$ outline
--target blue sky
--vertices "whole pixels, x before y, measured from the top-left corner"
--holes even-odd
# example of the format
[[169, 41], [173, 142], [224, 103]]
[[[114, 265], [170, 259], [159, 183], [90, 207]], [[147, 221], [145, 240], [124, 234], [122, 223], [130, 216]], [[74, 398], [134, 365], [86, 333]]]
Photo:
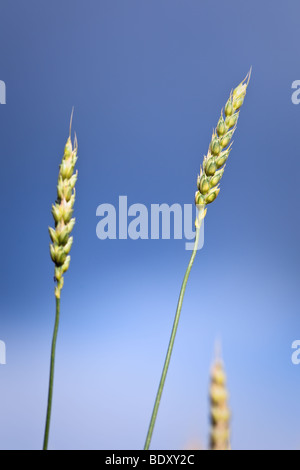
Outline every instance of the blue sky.
[[154, 0], [19, 1], [1, 2], [1, 56], [0, 79], [6, 82], [8, 104], [0, 106], [1, 139], [0, 208], [2, 217], [0, 286], [0, 337], [7, 345], [7, 364], [0, 367], [1, 386], [0, 401], [0, 449], [40, 449], [45, 419], [51, 337], [54, 319], [53, 268], [48, 252], [49, 238], [47, 227], [52, 224], [51, 205], [54, 200], [58, 168], [68, 132], [71, 109], [75, 107], [73, 127], [78, 136], [79, 148], [76, 219], [70, 269], [65, 278], [58, 343], [50, 449], [142, 449], [188, 256], [183, 240], [99, 240], [96, 235], [96, 209], [100, 203], [116, 204], [120, 195], [127, 195], [129, 204], [193, 203], [196, 178], [213, 130], [231, 89], [243, 79], [252, 64], [252, 76], [217, 201], [209, 207], [205, 227], [205, 245], [197, 255], [187, 290], [172, 360], [152, 442], [152, 449], [182, 449], [192, 440], [208, 445], [208, 384], [215, 339], [221, 336], [232, 411], [232, 448], [237, 449], [298, 449], [300, 445], [299, 408], [300, 367], [291, 363], [291, 343], [300, 337], [299, 296], [299, 136], [300, 106], [293, 105], [291, 83], [299, 78], [299, 2], [292, 0], [282, 3], [266, 2]]

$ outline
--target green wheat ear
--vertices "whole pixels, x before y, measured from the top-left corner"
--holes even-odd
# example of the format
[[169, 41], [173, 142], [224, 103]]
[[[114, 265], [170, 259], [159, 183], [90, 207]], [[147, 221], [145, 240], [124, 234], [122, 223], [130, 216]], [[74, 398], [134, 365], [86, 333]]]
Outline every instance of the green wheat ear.
[[228, 407], [228, 393], [226, 387], [226, 377], [222, 360], [217, 358], [212, 368], [211, 374], [210, 397], [211, 408], [210, 413], [211, 424], [210, 443], [210, 450], [230, 450], [230, 430], [229, 426], [230, 422], [230, 411]]
[[[251, 68], [244, 80], [231, 92], [228, 100], [225, 106], [224, 115], [222, 110], [216, 129], [213, 132], [207, 155], [205, 155], [197, 180], [197, 184], [198, 190], [195, 196], [195, 204], [203, 208], [214, 201], [217, 197], [220, 191], [219, 184], [224, 172], [227, 160], [231, 150], [232, 145], [231, 141], [237, 125], [240, 109], [244, 101], [251, 74]], [[205, 210], [203, 217], [207, 214]]]
[[70, 135], [65, 146], [64, 153], [59, 170], [57, 190], [57, 199], [55, 203], [52, 207], [52, 212], [55, 224], [55, 229], [49, 227], [49, 232], [52, 243], [50, 246], [50, 254], [55, 266], [55, 280], [58, 282], [55, 290], [55, 296], [59, 299], [64, 281], [63, 274], [68, 270], [70, 263], [70, 257], [69, 255], [74, 238], [70, 236], [75, 224], [75, 218], [72, 218], [73, 210], [75, 199], [75, 184], [77, 180], [77, 170], [74, 174], [74, 170], [77, 159], [77, 140], [76, 135], [73, 148]]
[[77, 171], [74, 172], [75, 166], [77, 159], [77, 139], [75, 134], [74, 145], [72, 145], [71, 136], [71, 128], [72, 118], [71, 116], [70, 130], [70, 134], [65, 147], [63, 157], [59, 169], [57, 189], [57, 199], [55, 203], [52, 207], [52, 213], [55, 224], [55, 228], [49, 227], [49, 232], [52, 243], [50, 245], [50, 254], [55, 266], [55, 280], [57, 284], [55, 288], [56, 306], [55, 324], [54, 328], [51, 351], [48, 397], [46, 420], [44, 438], [43, 449], [47, 451], [48, 447], [52, 404], [55, 362], [56, 344], [59, 324], [60, 310], [60, 299], [64, 281], [63, 275], [68, 270], [70, 263], [70, 252], [73, 241], [71, 234], [75, 223], [75, 218], [72, 218], [75, 199], [75, 186], [77, 179]]

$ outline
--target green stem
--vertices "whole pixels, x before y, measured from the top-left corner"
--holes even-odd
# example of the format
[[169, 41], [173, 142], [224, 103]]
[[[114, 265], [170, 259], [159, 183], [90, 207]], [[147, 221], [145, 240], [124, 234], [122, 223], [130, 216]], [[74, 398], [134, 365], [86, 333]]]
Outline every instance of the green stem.
[[177, 308], [170, 339], [169, 344], [159, 385], [154, 406], [146, 440], [144, 450], [148, 450], [150, 445], [159, 407], [162, 394], [168, 370], [173, 348], [177, 330], [181, 312], [183, 300], [189, 275], [196, 255], [199, 241], [199, 237], [201, 225], [202, 220], [200, 220], [198, 226], [196, 229], [196, 233], [194, 246], [193, 250], [182, 284], [178, 302]]
[[55, 360], [55, 356], [57, 336], [59, 324], [60, 308], [60, 297], [56, 297], [56, 314], [54, 330], [53, 336], [51, 353], [50, 370], [49, 384], [48, 399], [46, 422], [44, 439], [43, 450], [47, 450], [48, 448], [49, 433], [51, 416], [52, 403], [53, 389], [54, 378]]

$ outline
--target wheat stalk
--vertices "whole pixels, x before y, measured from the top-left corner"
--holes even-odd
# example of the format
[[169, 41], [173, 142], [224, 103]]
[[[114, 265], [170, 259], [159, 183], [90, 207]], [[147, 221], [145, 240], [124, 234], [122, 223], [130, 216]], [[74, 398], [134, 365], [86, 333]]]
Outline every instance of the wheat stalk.
[[65, 147], [63, 156], [59, 171], [57, 190], [57, 199], [55, 203], [52, 207], [52, 213], [55, 224], [55, 228], [49, 227], [49, 232], [52, 243], [50, 245], [50, 254], [55, 266], [55, 277], [56, 285], [55, 289], [56, 307], [56, 311], [54, 331], [53, 335], [51, 352], [50, 369], [48, 400], [46, 420], [43, 449], [47, 451], [48, 445], [52, 403], [55, 359], [56, 343], [59, 323], [61, 291], [64, 283], [64, 273], [68, 270], [70, 263], [70, 252], [74, 237], [70, 236], [75, 223], [75, 218], [72, 218], [75, 199], [75, 185], [77, 178], [77, 170], [74, 174], [74, 170], [77, 159], [77, 139], [75, 135], [74, 148], [71, 139], [71, 123], [70, 126], [70, 134]]
[[251, 69], [245, 78], [231, 93], [224, 109], [225, 117], [222, 112], [216, 128], [213, 133], [208, 152], [203, 161], [197, 181], [198, 190], [195, 196], [195, 201], [198, 211], [195, 224], [196, 228], [196, 233], [193, 251], [182, 283], [173, 326], [167, 352], [157, 393], [145, 443], [144, 450], [149, 449], [160, 403], [161, 398], [169, 366], [181, 313], [182, 305], [187, 283], [189, 276], [198, 248], [200, 229], [207, 212], [206, 206], [214, 201], [218, 195], [220, 191], [219, 183], [223, 175], [226, 162], [230, 153], [232, 144], [230, 142], [235, 131], [240, 110], [244, 100], [251, 73]]
[[229, 427], [230, 421], [230, 411], [227, 404], [228, 398], [228, 393], [226, 387], [226, 376], [225, 374], [222, 360], [217, 358], [212, 368], [211, 374], [210, 397], [211, 408], [210, 411], [211, 426], [210, 441], [210, 450], [230, 450], [230, 431]]

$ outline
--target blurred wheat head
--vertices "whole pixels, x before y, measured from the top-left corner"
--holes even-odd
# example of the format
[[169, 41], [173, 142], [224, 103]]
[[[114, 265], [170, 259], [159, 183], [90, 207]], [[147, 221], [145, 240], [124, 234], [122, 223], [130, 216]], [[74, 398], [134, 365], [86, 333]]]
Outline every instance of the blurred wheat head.
[[228, 394], [226, 386], [226, 376], [224, 370], [222, 359], [217, 359], [212, 368], [211, 374], [210, 397], [210, 402], [211, 406], [210, 411], [211, 428], [210, 439], [210, 450], [230, 450], [230, 411], [228, 407]]

